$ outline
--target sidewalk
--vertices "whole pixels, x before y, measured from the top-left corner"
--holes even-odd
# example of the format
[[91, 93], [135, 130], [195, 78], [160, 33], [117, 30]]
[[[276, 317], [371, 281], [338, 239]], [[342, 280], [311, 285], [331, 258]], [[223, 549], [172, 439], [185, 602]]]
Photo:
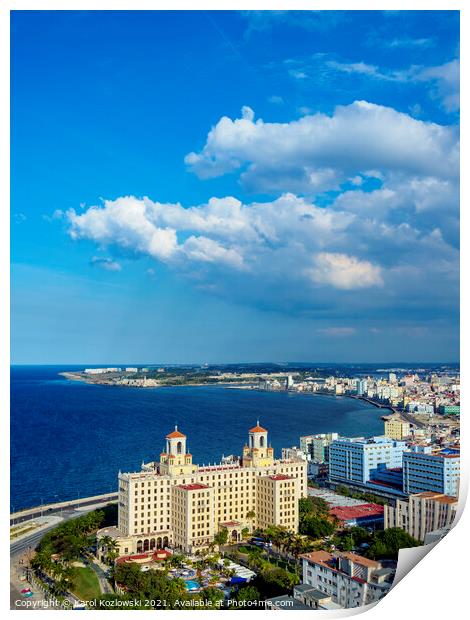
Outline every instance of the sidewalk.
[[[39, 609], [57, 610], [62, 609], [61, 605], [52, 598], [49, 594], [44, 592], [32, 579], [31, 582], [21, 579], [25, 571], [26, 563], [26, 554], [19, 557], [10, 564], [10, 609], [24, 610]], [[33, 593], [33, 597], [26, 598], [21, 595], [21, 590], [29, 587]]]
[[115, 593], [105, 574], [110, 568], [109, 566], [102, 563], [96, 558], [92, 559], [94, 560], [89, 559], [90, 563], [98, 578], [100, 584], [101, 592], [104, 594], [111, 593]]

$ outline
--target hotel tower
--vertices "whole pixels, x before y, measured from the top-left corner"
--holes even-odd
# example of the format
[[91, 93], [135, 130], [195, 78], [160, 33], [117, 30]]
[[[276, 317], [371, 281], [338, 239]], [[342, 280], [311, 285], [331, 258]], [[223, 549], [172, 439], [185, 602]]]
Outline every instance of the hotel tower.
[[166, 436], [166, 446], [158, 462], [143, 464], [140, 472], [119, 474], [118, 527], [101, 531], [97, 535], [111, 535], [116, 539], [121, 554], [132, 554], [168, 546], [191, 552], [208, 547], [219, 530], [226, 529], [230, 540], [240, 541], [242, 529], [280, 525], [295, 533], [298, 529], [298, 500], [307, 494], [307, 462], [303, 460], [275, 460], [273, 449], [268, 443], [268, 431], [258, 424], [248, 431], [248, 442], [243, 448], [242, 457], [231, 462], [201, 467], [192, 463], [192, 456], [187, 450], [187, 437], [176, 428]]

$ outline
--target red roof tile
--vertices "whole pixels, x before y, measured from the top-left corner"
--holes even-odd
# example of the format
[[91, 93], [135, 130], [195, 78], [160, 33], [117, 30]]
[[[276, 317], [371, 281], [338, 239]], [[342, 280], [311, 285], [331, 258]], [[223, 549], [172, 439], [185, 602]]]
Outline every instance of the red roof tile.
[[379, 517], [384, 514], [384, 507], [380, 505], [372, 503], [366, 504], [355, 506], [337, 506], [330, 509], [330, 513], [342, 521], [346, 521], [359, 518], [371, 517], [375, 516]]
[[178, 485], [178, 489], [179, 488], [189, 491], [199, 490], [211, 488], [209, 486], [202, 484], [196, 483], [192, 483], [194, 484], [186, 484]]
[[265, 433], [268, 431], [262, 427], [258, 424], [256, 426], [250, 429], [249, 430], [250, 433]]
[[186, 436], [177, 430], [175, 429], [176, 430], [172, 432], [166, 436], [167, 439], [180, 438], [185, 438]]

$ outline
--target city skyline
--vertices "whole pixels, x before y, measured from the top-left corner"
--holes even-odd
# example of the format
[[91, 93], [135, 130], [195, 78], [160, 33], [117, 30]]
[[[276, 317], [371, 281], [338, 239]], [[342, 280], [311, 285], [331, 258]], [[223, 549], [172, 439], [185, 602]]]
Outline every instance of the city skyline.
[[174, 363], [236, 363], [266, 360], [330, 363], [449, 363], [458, 361], [459, 258], [458, 251], [458, 142], [459, 12], [184, 12], [27, 12], [12, 12], [12, 363], [103, 364], [123, 359], [140, 365], [156, 359]]

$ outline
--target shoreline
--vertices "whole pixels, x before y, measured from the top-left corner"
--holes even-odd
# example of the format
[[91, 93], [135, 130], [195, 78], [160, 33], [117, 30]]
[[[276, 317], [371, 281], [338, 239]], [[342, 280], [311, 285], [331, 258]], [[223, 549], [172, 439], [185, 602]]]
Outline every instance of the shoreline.
[[104, 381], [94, 380], [90, 378], [84, 377], [76, 373], [64, 371], [57, 373], [68, 380], [80, 382], [90, 385], [118, 387], [123, 388], [141, 388], [146, 389], [182, 387], [204, 387], [217, 386], [219, 385], [242, 389], [250, 389], [251, 382], [245, 382], [241, 381], [237, 383], [229, 381], [223, 381], [195, 383], [190, 382], [182, 383], [161, 383], [154, 385], [131, 385], [123, 383], [122, 384], [109, 381]]
[[222, 381], [195, 383], [176, 383], [174, 384], [162, 383], [155, 385], [132, 385], [115, 383], [111, 381], [101, 381], [88, 378], [74, 372], [65, 371], [57, 373], [69, 380], [82, 382], [91, 385], [118, 387], [143, 388], [147, 389], [154, 388], [179, 387], [200, 387], [223, 386], [229, 389], [233, 389], [252, 390], [260, 392], [271, 392], [304, 395], [317, 395], [334, 397], [339, 398], [350, 398], [356, 400], [360, 400], [380, 409], [384, 409], [392, 412], [391, 414], [401, 415], [400, 411], [392, 406], [380, 403], [366, 397], [349, 394], [335, 394], [326, 391], [304, 392], [298, 392], [294, 390], [265, 390], [258, 388], [252, 381], [242, 382]]
[[[393, 415], [398, 416], [405, 421], [406, 420], [401, 411], [390, 405], [379, 403], [366, 397], [349, 394], [335, 394], [326, 391], [304, 392], [298, 392], [294, 390], [265, 390], [261, 389], [250, 380], [245, 382], [220, 381], [197, 383], [176, 383], [174, 384], [162, 383], [155, 385], [132, 385], [115, 383], [111, 381], [101, 381], [86, 377], [75, 372], [65, 371], [57, 373], [68, 380], [81, 382], [90, 385], [115, 387], [124, 388], [140, 388], [147, 389], [185, 387], [203, 387], [220, 386], [226, 389], [251, 390], [259, 392], [271, 392], [311, 396], [319, 395], [340, 398], [349, 398], [355, 400], [360, 400], [373, 406], [379, 409], [383, 409], [391, 412], [390, 414], [381, 416], [382, 421]], [[419, 426], [419, 422], [414, 419], [411, 423]]]

